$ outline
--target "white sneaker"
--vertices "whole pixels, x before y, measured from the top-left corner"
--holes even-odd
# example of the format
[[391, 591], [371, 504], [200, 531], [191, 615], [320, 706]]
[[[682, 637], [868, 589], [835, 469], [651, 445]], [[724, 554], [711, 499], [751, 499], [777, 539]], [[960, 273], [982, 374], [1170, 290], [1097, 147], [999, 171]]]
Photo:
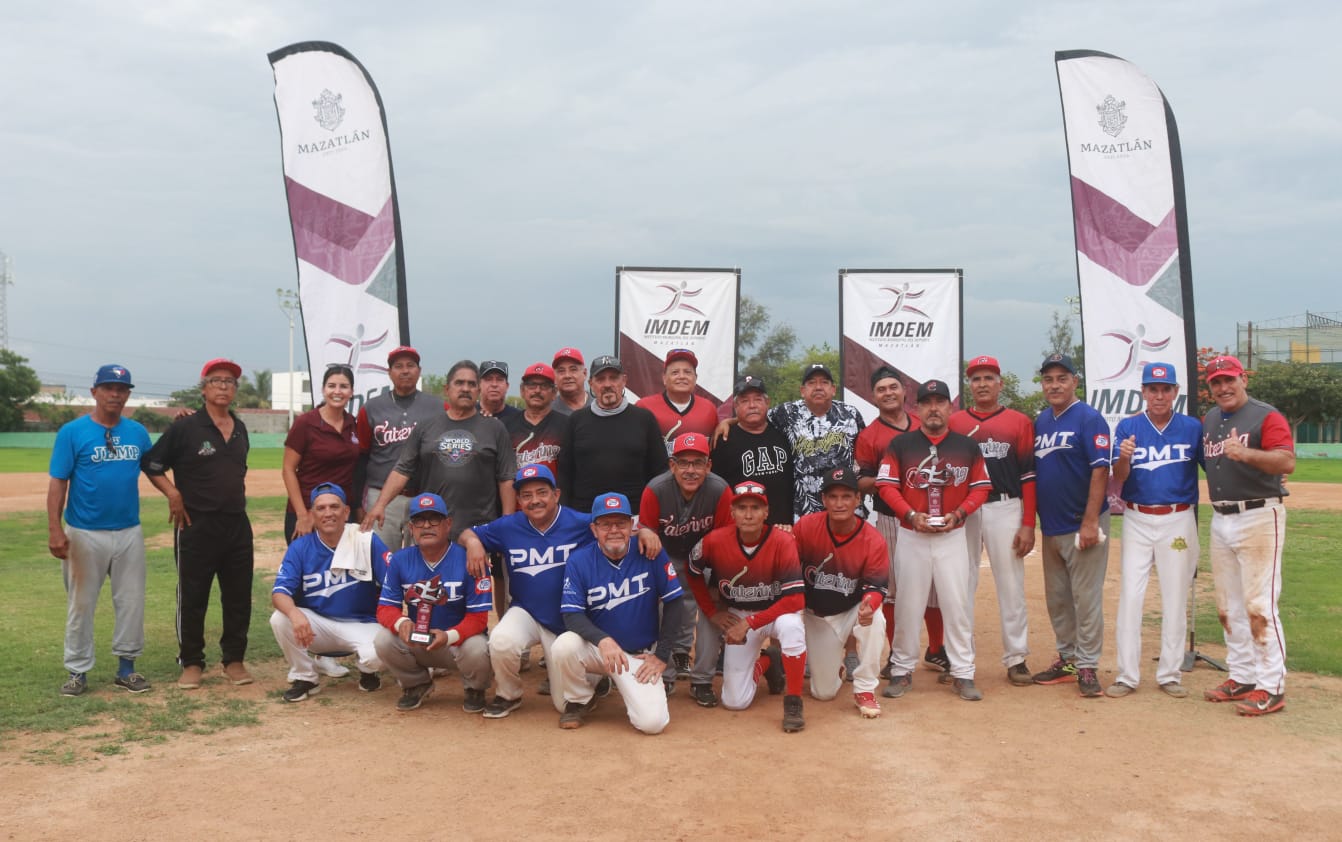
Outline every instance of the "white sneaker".
[[343, 677], [349, 674], [349, 668], [338, 662], [333, 658], [326, 656], [318, 656], [315, 660], [315, 665], [317, 672], [328, 677], [337, 678]]

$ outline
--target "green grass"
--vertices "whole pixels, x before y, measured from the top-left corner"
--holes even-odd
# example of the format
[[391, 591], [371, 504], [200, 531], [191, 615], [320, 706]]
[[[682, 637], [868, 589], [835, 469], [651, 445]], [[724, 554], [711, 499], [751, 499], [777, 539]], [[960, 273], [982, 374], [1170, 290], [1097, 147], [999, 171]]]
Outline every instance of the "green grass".
[[[45, 448], [0, 448], [0, 473], [44, 473], [49, 470], [50, 450]], [[248, 467], [253, 470], [277, 470], [282, 466], [283, 448], [253, 448], [249, 451]]]
[[1288, 481], [1305, 482], [1342, 483], [1342, 459], [1297, 459], [1295, 471], [1288, 477]]
[[[63, 763], [97, 754], [118, 754], [128, 742], [157, 743], [174, 733], [208, 733], [225, 728], [257, 724], [260, 704], [248, 700], [199, 694], [188, 696], [174, 686], [179, 672], [175, 632], [176, 585], [166, 504], [161, 498], [146, 498], [142, 505], [142, 525], [147, 542], [146, 645], [137, 667], [155, 687], [151, 693], [133, 697], [110, 688], [117, 664], [109, 649], [114, 617], [109, 586], [104, 585], [95, 619], [96, 665], [89, 675], [90, 691], [75, 699], [58, 696], [57, 689], [66, 677], [62, 664], [66, 601], [59, 562], [47, 552], [45, 517], [41, 512], [0, 515], [0, 603], [10, 608], [0, 613], [0, 662], [7, 666], [0, 674], [0, 741], [17, 731], [70, 733], [71, 729], [99, 725], [111, 731], [83, 744], [63, 742], [36, 750], [28, 758], [36, 762]], [[259, 571], [254, 582], [248, 661], [261, 661], [281, 657], [268, 624], [271, 573]], [[283, 515], [283, 497], [250, 499], [249, 511], [274, 519]], [[220, 633], [217, 597], [207, 617], [206, 640], [217, 641]], [[212, 643], [206, 658], [217, 664], [217, 645]]]

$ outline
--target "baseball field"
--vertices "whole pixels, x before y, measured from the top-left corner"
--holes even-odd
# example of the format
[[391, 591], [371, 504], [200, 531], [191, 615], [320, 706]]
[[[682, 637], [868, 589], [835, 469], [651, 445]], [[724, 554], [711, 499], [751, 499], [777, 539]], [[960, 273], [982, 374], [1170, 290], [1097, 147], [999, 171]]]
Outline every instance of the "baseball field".
[[[1290, 666], [1285, 713], [1250, 720], [1200, 698], [1224, 676], [1202, 662], [1184, 678], [1190, 698], [1170, 699], [1153, 686], [1159, 590], [1148, 590], [1142, 687], [1128, 699], [1080, 699], [1074, 685], [1015, 688], [1004, 679], [991, 570], [984, 563], [976, 602], [979, 703], [959, 702], [930, 669], [915, 672], [913, 692], [899, 700], [884, 700], [881, 719], [860, 721], [848, 695], [826, 704], [806, 698], [806, 730], [793, 736], [780, 733], [781, 697], [760, 697], [748, 712], [699, 709], [683, 690], [671, 699], [672, 725], [657, 738], [630, 729], [617, 694], [603, 701], [583, 729], [560, 732], [550, 699], [533, 694], [542, 671], [527, 671], [523, 708], [497, 722], [463, 714], [457, 676], [444, 676], [422, 709], [397, 715], [395, 687], [362, 694], [353, 679], [328, 680], [320, 695], [302, 704], [284, 704], [285, 668], [267, 628], [269, 581], [282, 553], [279, 471], [254, 469], [248, 480], [258, 550], [251, 668], [258, 682], [238, 689], [224, 683], [215, 663], [202, 690], [175, 688], [171, 540], [161, 499], [143, 485], [150, 567], [146, 654], [139, 664], [156, 688], [136, 698], [112, 690], [111, 607], [105, 591], [99, 611], [98, 663], [84, 698], [58, 697], [64, 607], [59, 564], [45, 553], [44, 474], [12, 473], [0, 477], [0, 657], [0, 785], [6, 794], [0, 838], [342, 838], [394, 833], [401, 838], [771, 839], [776, 838], [1141, 838], [1336, 838], [1342, 812], [1335, 795], [1342, 761], [1342, 678], [1299, 671], [1300, 658], [1327, 672], [1342, 672], [1336, 572], [1342, 516], [1342, 484], [1292, 482], [1283, 614]], [[1043, 669], [1053, 656], [1036, 552], [1026, 561], [1033, 669]], [[1114, 680], [1113, 620], [1118, 593], [1118, 540], [1111, 545], [1101, 683]], [[1200, 651], [1215, 659], [1225, 656], [1215, 625], [1209, 574], [1199, 578]]]

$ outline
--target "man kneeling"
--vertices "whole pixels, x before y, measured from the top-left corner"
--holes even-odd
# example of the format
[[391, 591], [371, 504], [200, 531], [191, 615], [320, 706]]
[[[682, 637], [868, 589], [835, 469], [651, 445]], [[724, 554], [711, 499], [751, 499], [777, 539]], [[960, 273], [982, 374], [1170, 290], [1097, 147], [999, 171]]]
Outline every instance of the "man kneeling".
[[631, 725], [646, 734], [659, 734], [670, 720], [662, 678], [683, 613], [683, 592], [671, 561], [663, 551], [651, 560], [638, 552], [629, 500], [621, 493], [606, 493], [594, 499], [591, 528], [597, 542], [572, 552], [567, 563], [561, 610], [567, 631], [555, 639], [552, 650], [562, 685], [551, 689], [566, 702], [558, 724], [565, 729], [578, 728], [596, 705], [597, 695], [587, 680], [588, 673], [610, 675], [624, 700]]

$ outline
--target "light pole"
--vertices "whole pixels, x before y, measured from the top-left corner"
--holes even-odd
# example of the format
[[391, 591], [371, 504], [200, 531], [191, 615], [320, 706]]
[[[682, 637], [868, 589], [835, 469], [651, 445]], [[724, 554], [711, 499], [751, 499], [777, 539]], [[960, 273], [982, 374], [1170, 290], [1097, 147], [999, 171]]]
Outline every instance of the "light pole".
[[288, 428], [292, 427], [294, 419], [295, 390], [294, 385], [294, 336], [295, 324], [294, 313], [300, 306], [298, 294], [294, 291], [277, 287], [276, 291], [279, 307], [288, 319], [289, 336], [288, 341]]

